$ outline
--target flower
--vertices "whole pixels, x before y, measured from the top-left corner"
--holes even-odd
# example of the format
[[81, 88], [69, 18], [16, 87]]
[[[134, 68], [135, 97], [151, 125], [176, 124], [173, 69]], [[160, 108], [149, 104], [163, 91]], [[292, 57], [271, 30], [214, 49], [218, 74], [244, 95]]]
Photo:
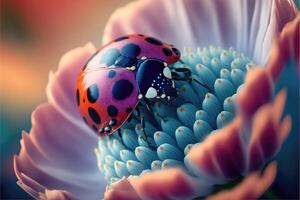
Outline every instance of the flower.
[[[246, 1], [229, 1], [225, 3], [214, 1], [152, 1], [147, 0], [134, 2], [114, 13], [108, 23], [103, 39], [104, 43], [115, 37], [132, 32], [144, 32], [167, 41], [172, 41], [181, 49], [185, 46], [192, 47], [214, 45], [226, 49], [231, 46], [239, 52], [243, 52], [256, 64], [263, 66], [268, 62], [266, 68], [258, 67], [250, 71], [246, 78], [243, 88], [239, 92], [237, 98], [237, 113], [233, 121], [210, 135], [202, 142], [191, 149], [185, 157], [184, 162], [188, 171], [176, 168], [154, 171], [137, 177], [123, 178], [119, 181], [112, 184], [105, 193], [105, 199], [120, 199], [120, 197], [130, 199], [168, 199], [176, 197], [187, 198], [205, 195], [211, 191], [213, 185], [225, 183], [240, 175], [250, 174], [244, 181], [231, 192], [222, 191], [219, 195], [256, 198], [272, 183], [276, 169], [274, 164], [269, 165], [262, 176], [252, 172], [257, 170], [279, 150], [282, 143], [287, 136], [291, 125], [289, 116], [280, 119], [285, 100], [285, 91], [280, 92], [273, 100], [272, 89], [284, 62], [294, 52], [299, 52], [299, 48], [289, 41], [297, 41], [300, 37], [296, 33], [299, 22], [299, 17], [286, 27], [271, 50], [272, 41], [287, 22], [293, 19], [297, 13], [292, 1], [256, 1], [252, 4]], [[47, 93], [49, 102], [38, 107], [32, 115], [33, 127], [29, 134], [23, 132], [22, 137], [20, 154], [15, 157], [14, 165], [19, 185], [35, 198], [66, 198], [92, 199], [101, 198], [104, 188], [101, 175], [98, 170], [93, 150], [97, 144], [97, 137], [82, 121], [77, 111], [74, 93], [76, 77], [81, 67], [95, 51], [94, 47], [89, 44], [81, 48], [76, 49], [65, 55], [61, 61], [57, 73], [50, 73]], [[110, 151], [113, 156], [121, 145], [117, 140], [116, 150]], [[188, 119], [179, 120], [182, 124], [191, 123]], [[150, 163], [149, 158], [151, 151], [143, 160]], [[250, 186], [254, 188], [251, 194], [247, 190]], [[123, 175], [123, 171], [114, 171], [119, 175]], [[187, 129], [182, 128], [184, 133], [189, 134]], [[240, 18], [234, 16], [240, 11]], [[270, 60], [266, 59], [271, 51]], [[221, 198], [216, 195], [210, 198]], [[185, 142], [185, 138], [178, 140]], [[100, 152], [105, 148], [100, 147]], [[227, 85], [226, 90], [231, 87]], [[123, 20], [125, 15], [127, 20]]]

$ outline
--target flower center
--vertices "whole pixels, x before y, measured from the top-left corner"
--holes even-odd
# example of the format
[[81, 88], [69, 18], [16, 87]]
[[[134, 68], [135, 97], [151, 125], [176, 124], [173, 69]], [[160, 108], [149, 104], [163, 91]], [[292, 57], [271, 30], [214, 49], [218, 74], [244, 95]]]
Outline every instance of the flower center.
[[99, 169], [104, 172], [106, 180], [109, 184], [123, 177], [133, 175], [137, 176], [150, 171], [155, 170], [173, 167], [180, 167], [187, 170], [183, 161], [185, 156], [195, 144], [201, 143], [210, 134], [228, 124], [235, 117], [235, 108], [236, 94], [242, 86], [246, 73], [255, 66], [250, 59], [232, 49], [226, 50], [210, 46], [209, 48], [185, 49], [181, 57], [181, 61], [174, 64], [171, 69], [184, 72], [188, 69], [191, 73], [190, 79], [175, 81], [175, 85], [179, 95], [175, 100], [155, 99], [150, 101], [150, 110], [144, 105], [138, 106], [139, 111], [133, 113], [131, 119], [126, 122], [120, 129], [118, 133], [116, 132], [110, 136], [100, 137], [98, 149], [96, 151]]

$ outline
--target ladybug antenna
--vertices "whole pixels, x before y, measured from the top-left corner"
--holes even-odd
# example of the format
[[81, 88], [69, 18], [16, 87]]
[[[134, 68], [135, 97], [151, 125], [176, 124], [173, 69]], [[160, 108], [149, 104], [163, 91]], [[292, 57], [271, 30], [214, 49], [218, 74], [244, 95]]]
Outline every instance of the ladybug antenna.
[[187, 63], [183, 62], [183, 60], [179, 59], [179, 61], [181, 64], [185, 64]]
[[122, 138], [121, 129], [118, 129], [117, 132], [119, 136], [121, 139], [122, 142]]

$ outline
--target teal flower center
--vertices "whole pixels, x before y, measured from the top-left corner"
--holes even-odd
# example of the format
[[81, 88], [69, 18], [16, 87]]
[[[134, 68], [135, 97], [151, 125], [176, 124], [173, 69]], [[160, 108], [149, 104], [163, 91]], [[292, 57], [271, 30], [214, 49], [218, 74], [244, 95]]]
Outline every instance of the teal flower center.
[[[235, 110], [236, 94], [243, 85], [244, 79], [246, 74], [254, 65], [249, 58], [231, 49], [227, 50], [210, 46], [209, 48], [185, 49], [181, 58], [181, 62], [177, 62], [170, 68], [188, 68], [192, 73], [192, 80], [188, 81], [176, 81], [175, 85], [180, 95], [175, 100], [169, 101], [162, 99], [155, 99], [150, 102], [153, 114], [144, 106], [139, 106], [139, 116], [136, 111], [130, 119], [122, 126], [119, 133], [116, 132], [110, 136], [100, 137], [98, 147], [96, 151], [99, 169], [105, 174], [105, 178], [109, 184], [118, 180], [124, 176], [127, 177], [131, 175], [138, 176], [150, 171], [174, 167], [180, 167], [189, 172], [184, 163], [184, 158], [192, 147], [197, 144], [203, 142], [208, 135], [228, 124], [235, 117]], [[146, 120], [143, 127], [141, 123], [141, 115]], [[208, 88], [202, 86], [201, 84], [205, 84]]]

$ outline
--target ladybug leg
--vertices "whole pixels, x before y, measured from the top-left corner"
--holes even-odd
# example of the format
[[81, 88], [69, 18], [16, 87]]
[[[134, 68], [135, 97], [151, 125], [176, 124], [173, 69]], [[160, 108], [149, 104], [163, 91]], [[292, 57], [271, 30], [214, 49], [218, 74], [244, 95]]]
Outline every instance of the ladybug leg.
[[158, 113], [156, 111], [155, 115], [161, 119], [162, 121], [166, 122], [167, 121], [166, 117], [162, 116]]
[[135, 109], [137, 117], [140, 118], [140, 121], [142, 129], [143, 135], [142, 136], [145, 141], [147, 141], [147, 135], [145, 131], [145, 121], [143, 116], [142, 116], [140, 111], [138, 107], [135, 108], [137, 109]]
[[[191, 76], [192, 73], [191, 72], [188, 68], [175, 68], [174, 70], [176, 71], [172, 71], [172, 80], [179, 81], [190, 81], [188, 82], [194, 81], [198, 84], [205, 88], [209, 91], [211, 91], [209, 87], [205, 84], [199, 81]], [[184, 77], [180, 76], [179, 73], [183, 73], [184, 75]]]
[[122, 139], [121, 129], [119, 128], [117, 131], [118, 134], [121, 139]]
[[121, 130], [120, 127], [117, 131], [118, 134], [120, 138], [120, 140], [123, 146], [126, 146], [123, 141], [122, 136]]
[[[139, 101], [140, 99], [139, 104], [139, 105], [144, 106], [146, 106], [147, 110], [151, 113], [153, 113], [153, 112], [150, 101], [147, 97], [146, 99], [141, 93], [139, 96]], [[143, 105], [141, 102], [142, 100], [144, 103]]]
[[185, 62], [183, 62], [180, 58], [178, 61], [183, 64], [185, 64]]
[[145, 121], [144, 116], [142, 116], [140, 111], [138, 107], [136, 107], [137, 114], [140, 119], [141, 127], [143, 133], [142, 138], [148, 145], [151, 149], [155, 150], [155, 146], [154, 146], [148, 142], [147, 138], [148, 136], [145, 130]]
[[146, 105], [147, 110], [151, 113], [153, 113], [153, 111], [151, 105], [150, 100], [146, 98], [143, 99]]

